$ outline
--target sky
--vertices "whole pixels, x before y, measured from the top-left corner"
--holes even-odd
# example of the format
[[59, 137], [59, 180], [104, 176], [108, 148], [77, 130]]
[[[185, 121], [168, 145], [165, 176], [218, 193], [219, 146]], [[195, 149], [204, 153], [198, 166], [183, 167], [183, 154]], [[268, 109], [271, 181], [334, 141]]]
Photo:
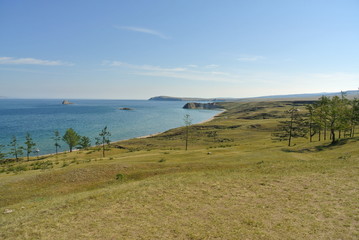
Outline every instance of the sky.
[[184, 97], [233, 97], [238, 98], [285, 94], [332, 92], [359, 89], [359, 0], [245, 0], [75, 0], [31, 0], [0, 0], [0, 97], [20, 98], [101, 99], [144, 99], [161, 95]]

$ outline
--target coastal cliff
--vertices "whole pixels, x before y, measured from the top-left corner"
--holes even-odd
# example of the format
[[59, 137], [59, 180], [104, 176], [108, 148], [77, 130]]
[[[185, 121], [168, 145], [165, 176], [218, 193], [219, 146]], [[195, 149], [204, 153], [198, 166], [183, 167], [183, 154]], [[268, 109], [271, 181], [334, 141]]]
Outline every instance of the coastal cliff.
[[186, 103], [183, 107], [185, 109], [221, 109], [222, 107], [217, 105], [216, 103], [204, 103], [188, 102], [190, 103]]

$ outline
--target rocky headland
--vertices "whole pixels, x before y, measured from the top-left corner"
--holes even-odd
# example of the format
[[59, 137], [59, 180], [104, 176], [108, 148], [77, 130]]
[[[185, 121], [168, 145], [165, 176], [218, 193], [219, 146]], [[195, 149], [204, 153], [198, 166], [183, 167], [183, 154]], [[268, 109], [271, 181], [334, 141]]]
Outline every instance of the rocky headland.
[[212, 109], [210, 110], [215, 109], [221, 109], [223, 108], [215, 103], [202, 103], [192, 102], [188, 102], [190, 103], [186, 103], [183, 107], [185, 109]]

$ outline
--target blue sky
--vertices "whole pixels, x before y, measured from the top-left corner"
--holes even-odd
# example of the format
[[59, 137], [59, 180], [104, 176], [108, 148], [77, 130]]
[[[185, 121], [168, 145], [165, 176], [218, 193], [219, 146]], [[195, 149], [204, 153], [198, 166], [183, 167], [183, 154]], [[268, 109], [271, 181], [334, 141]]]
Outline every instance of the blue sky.
[[113, 99], [144, 99], [159, 95], [195, 97], [248, 97], [280, 94], [326, 92], [355, 89], [359, 88], [359, 0], [340, 0], [334, 1], [304, 0], [300, 1], [234, 0], [141, 0], [116, 1], [104, 0], [40, 1], [0, 0], [0, 96], [27, 98], [90, 98]]

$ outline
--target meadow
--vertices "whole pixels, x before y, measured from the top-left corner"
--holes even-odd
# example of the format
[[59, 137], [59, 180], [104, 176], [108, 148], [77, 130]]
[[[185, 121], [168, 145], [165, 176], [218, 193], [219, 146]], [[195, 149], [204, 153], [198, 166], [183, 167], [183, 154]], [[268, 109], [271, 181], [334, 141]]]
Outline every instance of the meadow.
[[[288, 147], [286, 142], [273, 141], [272, 134], [281, 119], [286, 117], [285, 113], [293, 104], [288, 101], [271, 102], [255, 102], [219, 103], [227, 110], [210, 121], [190, 126], [188, 151], [184, 150], [185, 128], [176, 128], [152, 137], [132, 139], [113, 143], [105, 158], [97, 148], [55, 155], [35, 157], [17, 162], [9, 161], [0, 165], [0, 239], [6, 239], [359, 239], [359, 137], [341, 139], [334, 145], [330, 140], [309, 142], [306, 138], [293, 139], [294, 146]], [[305, 101], [295, 103], [304, 111]]]

